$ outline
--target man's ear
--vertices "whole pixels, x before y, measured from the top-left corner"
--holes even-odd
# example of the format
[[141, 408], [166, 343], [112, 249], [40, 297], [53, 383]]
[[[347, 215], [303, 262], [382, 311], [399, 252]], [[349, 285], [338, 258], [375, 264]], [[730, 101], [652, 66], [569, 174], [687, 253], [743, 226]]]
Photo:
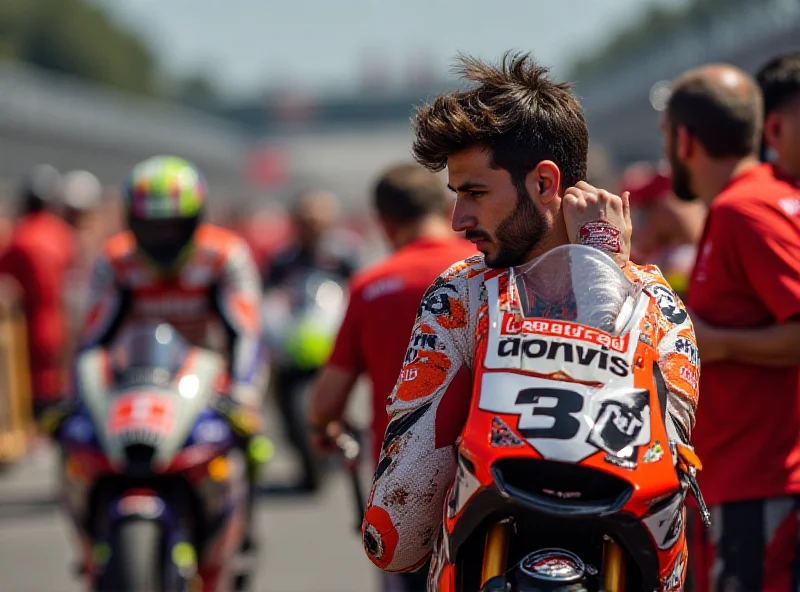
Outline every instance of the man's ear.
[[684, 161], [690, 158], [695, 151], [696, 145], [695, 139], [689, 131], [687, 127], [683, 125], [678, 125], [675, 131], [675, 140], [676, 144], [675, 149], [675, 153], [680, 160]]
[[782, 121], [779, 113], [772, 112], [767, 115], [764, 124], [764, 129], [763, 134], [766, 145], [771, 148], [774, 148], [780, 140], [781, 133]]
[[382, 231], [390, 242], [392, 241], [395, 231], [395, 225], [391, 221], [386, 218], [382, 216], [378, 216], [377, 220], [380, 227]]
[[561, 178], [560, 170], [556, 164], [549, 160], [543, 160], [533, 170], [528, 173], [525, 184], [529, 194], [537, 201], [543, 205], [548, 205], [558, 196]]

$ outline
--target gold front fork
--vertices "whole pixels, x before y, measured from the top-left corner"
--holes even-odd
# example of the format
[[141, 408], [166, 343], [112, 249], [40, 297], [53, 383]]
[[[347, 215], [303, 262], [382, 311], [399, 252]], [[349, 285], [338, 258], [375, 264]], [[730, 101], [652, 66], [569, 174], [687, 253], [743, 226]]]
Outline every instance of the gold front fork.
[[604, 541], [603, 564], [602, 569], [604, 588], [607, 592], [624, 592], [625, 588], [626, 562], [626, 558], [622, 547], [609, 537], [606, 536]]
[[491, 525], [487, 532], [486, 537], [482, 570], [481, 587], [489, 580], [506, 572], [507, 566], [508, 549], [511, 529], [511, 521], [507, 518]]

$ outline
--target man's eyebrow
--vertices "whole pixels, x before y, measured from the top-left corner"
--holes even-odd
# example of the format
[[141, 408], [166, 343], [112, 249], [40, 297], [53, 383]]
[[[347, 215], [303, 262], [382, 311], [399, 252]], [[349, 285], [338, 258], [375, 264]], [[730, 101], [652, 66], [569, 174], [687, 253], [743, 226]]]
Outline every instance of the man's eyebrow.
[[487, 188], [484, 184], [477, 182], [465, 182], [457, 188], [453, 188], [450, 184], [447, 185], [448, 189], [453, 192], [464, 192], [476, 189], [483, 188]]

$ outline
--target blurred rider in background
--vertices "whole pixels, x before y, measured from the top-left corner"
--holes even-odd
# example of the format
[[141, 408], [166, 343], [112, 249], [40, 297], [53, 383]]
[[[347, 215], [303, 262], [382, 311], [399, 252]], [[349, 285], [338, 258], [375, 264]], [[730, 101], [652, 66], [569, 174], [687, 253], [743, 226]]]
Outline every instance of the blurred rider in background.
[[[160, 155], [144, 161], [134, 168], [122, 192], [123, 202], [129, 230], [108, 239], [94, 266], [90, 289], [89, 313], [83, 333], [82, 350], [110, 344], [120, 329], [128, 324], [162, 322], [172, 324], [190, 343], [215, 349], [222, 336], [229, 367], [230, 385], [219, 401], [221, 411], [225, 413], [247, 454], [251, 512], [256, 468], [260, 459], [255, 458], [255, 437], [261, 428], [260, 405], [263, 386], [258, 384], [261, 357], [259, 350], [260, 323], [258, 314], [261, 295], [257, 272], [245, 242], [231, 231], [203, 222], [206, 205], [206, 182], [196, 167], [182, 158]], [[253, 520], [249, 519], [245, 548], [254, 544], [251, 529]]]

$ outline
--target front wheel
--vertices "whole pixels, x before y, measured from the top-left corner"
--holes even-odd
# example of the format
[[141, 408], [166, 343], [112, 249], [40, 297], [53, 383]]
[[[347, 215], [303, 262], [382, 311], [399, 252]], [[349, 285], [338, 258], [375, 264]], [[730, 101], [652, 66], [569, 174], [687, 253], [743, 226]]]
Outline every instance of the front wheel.
[[128, 520], [120, 524], [113, 540], [111, 559], [104, 575], [98, 583], [97, 592], [153, 592], [179, 590], [186, 590], [188, 583], [181, 577], [173, 563], [167, 559], [163, 543], [161, 527], [159, 523], [147, 520]]

